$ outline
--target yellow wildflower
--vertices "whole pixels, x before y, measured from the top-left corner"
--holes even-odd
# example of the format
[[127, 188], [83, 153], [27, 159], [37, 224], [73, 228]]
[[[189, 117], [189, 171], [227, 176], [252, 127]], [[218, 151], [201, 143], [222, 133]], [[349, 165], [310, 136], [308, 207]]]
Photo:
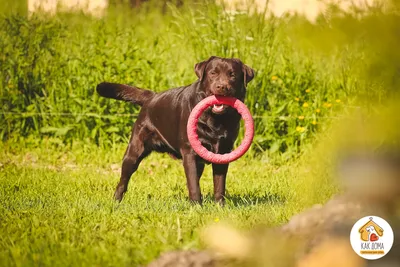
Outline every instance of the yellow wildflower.
[[336, 102], [339, 103], [342, 101], [340, 99], [336, 99]]
[[306, 89], [305, 92], [308, 93], [312, 90], [309, 89]]
[[219, 222], [220, 219], [218, 217], [214, 219], [214, 222]]
[[297, 97], [294, 99], [297, 101], [301, 100]]
[[278, 79], [278, 76], [275, 76], [275, 75], [271, 77], [272, 78], [270, 79], [274, 81]]
[[320, 113], [320, 109], [316, 109], [316, 112], [319, 113]]
[[299, 120], [303, 120], [304, 118], [304, 116], [299, 116], [298, 118]]
[[324, 106], [328, 108], [332, 106], [332, 104], [330, 103], [324, 103]]
[[305, 131], [305, 127], [297, 126], [296, 129], [296, 131], [300, 132], [304, 132]]
[[303, 102], [303, 107], [306, 108], [310, 105], [306, 102], [304, 104]]
[[317, 124], [317, 121], [314, 120], [313, 122], [312, 120], [312, 124], [315, 125]]

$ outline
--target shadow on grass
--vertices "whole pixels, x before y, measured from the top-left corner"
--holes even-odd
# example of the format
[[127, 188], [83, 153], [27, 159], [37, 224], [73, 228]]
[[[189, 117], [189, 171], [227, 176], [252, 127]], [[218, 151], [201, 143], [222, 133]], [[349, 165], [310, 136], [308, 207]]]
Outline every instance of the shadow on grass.
[[[261, 204], [283, 205], [286, 201], [286, 198], [280, 195], [276, 194], [265, 193], [264, 195], [244, 194], [232, 194], [234, 195], [227, 194], [226, 199], [226, 204], [230, 206], [238, 207], [249, 206], [255, 206]], [[214, 200], [213, 195], [209, 194], [207, 194], [204, 198], [205, 203], [206, 202], [213, 202]]]

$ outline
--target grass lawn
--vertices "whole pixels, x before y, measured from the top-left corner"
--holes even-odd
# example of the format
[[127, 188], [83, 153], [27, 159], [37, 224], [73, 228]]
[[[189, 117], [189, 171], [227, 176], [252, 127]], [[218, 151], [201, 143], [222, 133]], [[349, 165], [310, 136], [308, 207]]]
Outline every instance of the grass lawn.
[[[148, 263], [167, 250], [205, 248], [201, 238], [202, 228], [210, 224], [228, 222], [244, 230], [259, 225], [275, 226], [287, 222], [292, 215], [316, 203], [323, 203], [338, 190], [332, 179], [332, 165], [328, 165], [333, 149], [313, 146], [324, 138], [329, 141], [335, 128], [328, 126], [348, 113], [357, 112], [362, 102], [372, 111], [379, 111], [384, 100], [393, 99], [400, 85], [399, 72], [400, 53], [398, 48], [400, 16], [373, 9], [363, 17], [357, 12], [341, 13], [334, 9], [319, 18], [314, 24], [299, 16], [266, 19], [263, 14], [252, 15], [248, 12], [225, 12], [220, 5], [189, 4], [179, 9], [171, 6], [164, 15], [155, 0], [138, 11], [121, 6], [111, 6], [104, 18], [93, 18], [80, 13], [60, 13], [54, 16], [39, 14], [29, 17], [19, 14], [5, 14], [0, 20], [0, 266], [139, 266]], [[246, 103], [255, 119], [255, 135], [252, 147], [246, 156], [231, 164], [227, 182], [227, 204], [223, 209], [212, 202], [211, 166], [207, 167], [200, 183], [205, 200], [203, 206], [191, 206], [187, 200], [186, 180], [181, 162], [159, 154], [153, 154], [144, 160], [130, 182], [129, 189], [122, 203], [115, 203], [112, 197], [119, 178], [119, 170], [130, 130], [139, 108], [131, 104], [100, 98], [94, 88], [102, 81], [130, 84], [160, 92], [169, 88], [192, 83], [197, 79], [193, 69], [195, 63], [208, 59], [212, 55], [238, 58], [256, 70], [256, 76], [247, 88]], [[343, 137], [356, 139], [368, 132], [354, 123], [342, 126], [349, 130]], [[387, 126], [399, 125], [397, 111], [385, 116]], [[397, 131], [392, 131], [395, 140], [399, 140]], [[1, 8], [10, 1], [0, 1]], [[381, 132], [385, 127], [374, 127]]]
[[[203, 206], [192, 206], [188, 203], [184, 172], [180, 162], [159, 154], [152, 154], [145, 160], [132, 178], [128, 193], [121, 204], [116, 204], [112, 199], [114, 189], [118, 181], [120, 164], [125, 145], [116, 145], [113, 149], [105, 150], [91, 145], [57, 146], [43, 142], [42, 145], [29, 149], [15, 143], [1, 144], [0, 157], [0, 262], [5, 266], [135, 266], [147, 263], [164, 251], [179, 249], [202, 248], [200, 235], [202, 227], [212, 223], [229, 222], [240, 228], [248, 228], [259, 224], [270, 225], [278, 225], [287, 221], [292, 214], [304, 208], [306, 204], [300, 199], [314, 200], [304, 184], [311, 185], [309, 180], [301, 180], [302, 172], [293, 163], [277, 167], [265, 162], [243, 158], [231, 164], [227, 184], [229, 199], [225, 208], [217, 207], [212, 200], [212, 186], [211, 167], [207, 166], [201, 181], [202, 191], [206, 201]], [[333, 188], [330, 184], [321, 180], [316, 198], [322, 201], [330, 196]]]

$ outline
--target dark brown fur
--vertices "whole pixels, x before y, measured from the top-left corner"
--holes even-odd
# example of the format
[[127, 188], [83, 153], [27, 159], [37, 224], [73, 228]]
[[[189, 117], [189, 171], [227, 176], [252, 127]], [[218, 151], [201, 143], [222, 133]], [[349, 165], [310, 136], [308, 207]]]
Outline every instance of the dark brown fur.
[[[153, 151], [168, 153], [174, 157], [183, 160], [190, 200], [198, 203], [202, 202], [199, 180], [203, 172], [205, 163], [193, 150], [188, 141], [186, 128], [189, 115], [194, 106], [207, 96], [214, 95], [232, 96], [244, 101], [247, 83], [253, 79], [254, 73], [252, 69], [244, 64], [238, 59], [212, 57], [195, 65], [195, 72], [199, 79], [191, 85], [175, 88], [159, 93], [126, 85], [110, 83], [102, 83], [97, 86], [97, 92], [105, 97], [131, 102], [143, 106], [133, 127], [129, 144], [123, 159], [120, 181], [114, 195], [116, 200], [121, 201], [127, 189], [131, 175], [136, 171], [141, 161]], [[203, 145], [212, 152], [221, 154], [230, 152], [237, 137], [239, 129], [240, 115], [232, 108], [224, 106], [222, 110], [215, 110], [211, 107], [205, 111], [199, 120], [198, 127], [199, 138]], [[214, 187], [214, 197], [217, 202], [224, 203], [226, 176], [228, 169], [228, 164], [212, 164]]]

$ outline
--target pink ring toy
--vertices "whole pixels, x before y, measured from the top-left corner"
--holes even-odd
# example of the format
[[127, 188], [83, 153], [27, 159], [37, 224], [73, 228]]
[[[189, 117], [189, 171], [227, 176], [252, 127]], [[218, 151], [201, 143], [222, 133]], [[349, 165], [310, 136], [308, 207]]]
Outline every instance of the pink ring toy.
[[[201, 101], [195, 106], [190, 115], [188, 120], [187, 129], [188, 138], [191, 145], [195, 152], [206, 161], [217, 164], [225, 164], [236, 160], [246, 153], [252, 142], [254, 135], [254, 123], [250, 112], [247, 108], [244, 103], [237, 99], [232, 97], [217, 96], [213, 95], [206, 98]], [[216, 154], [209, 151], [204, 147], [202, 145], [198, 138], [197, 127], [198, 120], [202, 113], [210, 106], [215, 104], [219, 104], [217, 105], [225, 104], [235, 108], [242, 117], [245, 123], [245, 134], [241, 145], [231, 152], [226, 154]]]

